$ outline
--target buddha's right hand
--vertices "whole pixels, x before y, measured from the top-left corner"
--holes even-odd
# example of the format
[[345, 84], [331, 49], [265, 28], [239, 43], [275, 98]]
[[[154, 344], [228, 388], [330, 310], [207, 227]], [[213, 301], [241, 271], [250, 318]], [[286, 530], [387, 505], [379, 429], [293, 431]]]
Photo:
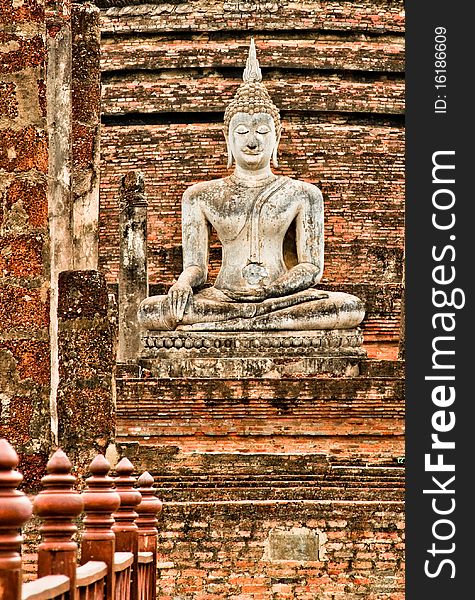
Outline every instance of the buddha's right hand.
[[191, 286], [185, 283], [177, 282], [170, 289], [168, 293], [168, 301], [171, 315], [175, 318], [177, 322], [182, 322], [186, 308], [188, 304], [191, 300], [193, 295], [193, 291]]

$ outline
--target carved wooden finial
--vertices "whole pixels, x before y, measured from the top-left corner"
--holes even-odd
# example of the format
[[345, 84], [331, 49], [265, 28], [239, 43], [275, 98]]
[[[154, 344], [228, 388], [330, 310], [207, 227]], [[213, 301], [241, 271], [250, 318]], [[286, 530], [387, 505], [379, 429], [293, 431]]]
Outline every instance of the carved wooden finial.
[[[156, 496], [156, 489], [152, 487], [154, 482], [153, 476], [146, 470], [138, 479], [139, 491], [142, 497], [142, 501], [137, 507], [138, 518], [136, 519], [136, 523], [139, 528], [139, 540], [145, 535], [157, 535], [157, 530], [156, 526], [158, 523], [157, 515], [162, 511], [162, 502]], [[147, 551], [149, 548], [139, 547], [139, 551]], [[141, 545], [139, 541], [139, 546]]]
[[[83, 541], [94, 540], [103, 540], [114, 539], [114, 534], [111, 529], [114, 522], [112, 515], [120, 505], [120, 496], [113, 488], [113, 478], [108, 475], [110, 469], [110, 465], [106, 458], [102, 455], [97, 455], [90, 464], [90, 471], [92, 475], [86, 479], [87, 489], [83, 492], [82, 496], [84, 503], [84, 510], [86, 514], [84, 521], [85, 529], [83, 536]], [[91, 558], [87, 560], [100, 560], [95, 558]]]
[[[138, 515], [134, 509], [141, 501], [141, 493], [133, 487], [137, 479], [131, 475], [135, 468], [128, 458], [123, 457], [116, 467], [117, 476], [114, 480], [117, 492], [120, 497], [120, 506], [113, 515], [115, 522], [113, 530], [116, 534], [117, 541], [120, 546], [118, 535], [122, 532], [137, 532], [137, 526], [134, 521]], [[118, 551], [133, 551], [129, 548], [122, 548], [117, 548]]]
[[0, 592], [2, 600], [16, 600], [20, 598], [22, 581], [20, 549], [23, 539], [21, 535], [21, 527], [30, 517], [32, 513], [32, 507], [31, 503], [24, 493], [16, 489], [23, 479], [22, 475], [15, 469], [19, 461], [17, 454], [7, 440], [0, 438]]
[[44, 520], [40, 530], [42, 541], [38, 548], [38, 576], [62, 574], [70, 577], [72, 590], [74, 588], [76, 573], [76, 561], [77, 545], [71, 538], [77, 530], [73, 520], [80, 515], [83, 509], [83, 501], [81, 496], [73, 487], [76, 481], [75, 476], [71, 474], [71, 463], [63, 450], [57, 449], [47, 464], [47, 475], [43, 477], [41, 481], [44, 489], [37, 495], [33, 503], [34, 513]]
[[162, 503], [156, 496], [156, 489], [152, 487], [154, 482], [152, 475], [146, 471], [138, 479], [139, 490], [143, 499], [137, 508], [138, 517], [136, 520], [139, 530], [138, 541], [138, 551], [146, 553], [151, 553], [152, 557], [150, 568], [150, 577], [148, 581], [148, 597], [152, 598], [156, 587], [157, 563], [157, 547], [158, 531], [157, 526], [158, 522], [157, 515], [162, 511]]
[[138, 528], [135, 522], [137, 515], [135, 508], [141, 501], [141, 493], [133, 487], [137, 479], [131, 475], [134, 470], [134, 466], [127, 458], [123, 458], [116, 466], [117, 477], [115, 479], [116, 489], [120, 497], [120, 506], [113, 515], [115, 522], [112, 528], [116, 537], [116, 551], [121, 552], [132, 552], [134, 555], [134, 559], [131, 576], [134, 583], [131, 588], [131, 600], [138, 600], [138, 585], [136, 585], [138, 574]]
[[120, 497], [113, 487], [113, 478], [109, 476], [110, 464], [103, 455], [98, 455], [92, 461], [89, 468], [92, 475], [86, 479], [87, 489], [82, 493], [85, 515], [84, 521], [85, 529], [82, 537], [81, 548], [81, 565], [89, 561], [102, 561], [107, 564], [108, 570], [105, 586], [105, 596], [107, 600], [114, 598], [114, 583], [113, 570], [115, 546], [115, 536], [112, 530], [114, 519], [112, 515], [118, 508], [120, 504]]
[[153, 486], [154, 480], [153, 476], [147, 471], [144, 471], [139, 477], [137, 482], [140, 488], [141, 487], [150, 488]]

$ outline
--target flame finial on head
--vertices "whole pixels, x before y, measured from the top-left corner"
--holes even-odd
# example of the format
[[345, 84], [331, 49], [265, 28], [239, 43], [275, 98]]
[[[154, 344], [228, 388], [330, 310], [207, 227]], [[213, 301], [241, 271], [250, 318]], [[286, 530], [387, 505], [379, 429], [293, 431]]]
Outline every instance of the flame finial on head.
[[243, 82], [262, 82], [262, 74], [257, 57], [255, 44], [253, 36], [251, 38], [250, 47], [245, 69], [243, 73]]
[[281, 127], [280, 122], [279, 110], [272, 101], [266, 88], [262, 82], [262, 74], [256, 54], [255, 40], [251, 38], [249, 53], [243, 75], [243, 82], [239, 87], [234, 97], [225, 110], [224, 123], [227, 131], [231, 118], [237, 113], [241, 112], [249, 114], [253, 114], [263, 112], [271, 115], [274, 121], [277, 135], [279, 136]]

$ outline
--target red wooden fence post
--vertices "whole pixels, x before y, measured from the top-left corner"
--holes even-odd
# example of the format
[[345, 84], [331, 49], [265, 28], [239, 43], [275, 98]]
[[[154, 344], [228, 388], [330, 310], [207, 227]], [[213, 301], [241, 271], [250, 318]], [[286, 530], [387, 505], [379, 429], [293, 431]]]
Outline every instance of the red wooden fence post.
[[139, 530], [139, 537], [138, 548], [139, 552], [151, 552], [153, 557], [151, 569], [150, 592], [150, 598], [155, 597], [156, 591], [157, 567], [157, 546], [158, 530], [156, 526], [158, 523], [157, 515], [162, 511], [162, 503], [156, 496], [156, 489], [152, 487], [154, 482], [152, 475], [146, 471], [138, 479], [139, 490], [142, 496], [142, 501], [137, 507], [138, 518], [135, 520]]
[[70, 577], [71, 596], [73, 600], [76, 594], [76, 565], [77, 545], [71, 538], [78, 529], [72, 520], [79, 516], [83, 509], [83, 502], [80, 494], [73, 487], [76, 479], [71, 473], [71, 464], [67, 456], [62, 450], [58, 449], [53, 455], [47, 464], [47, 475], [42, 478], [43, 490], [35, 497], [33, 505], [35, 513], [43, 519], [43, 524], [40, 528], [42, 541], [38, 548], [38, 577], [61, 574]]
[[10, 444], [4, 439], [0, 439], [0, 599], [5, 600], [19, 600], [21, 596], [21, 588], [22, 580], [20, 551], [22, 542], [21, 527], [30, 517], [32, 513], [32, 505], [24, 493], [16, 490], [23, 477], [15, 468], [18, 464], [18, 456]]
[[97, 455], [89, 466], [92, 476], [86, 479], [87, 489], [82, 493], [85, 514], [84, 523], [85, 529], [82, 536], [81, 549], [81, 565], [89, 561], [102, 561], [107, 564], [108, 572], [105, 587], [105, 600], [114, 600], [114, 567], [115, 535], [112, 530], [113, 520], [112, 513], [117, 510], [120, 504], [120, 498], [116, 491], [112, 489], [113, 479], [108, 476], [110, 469], [110, 464], [103, 455]]
[[141, 501], [141, 493], [133, 487], [136, 480], [132, 475], [134, 468], [132, 464], [127, 458], [123, 458], [116, 466], [116, 471], [118, 475], [114, 480], [117, 492], [120, 497], [120, 506], [113, 516], [115, 523], [112, 528], [116, 537], [116, 551], [121, 552], [132, 552], [134, 555], [134, 561], [132, 567], [132, 577], [131, 600], [137, 600], [138, 596], [137, 568], [138, 562], [138, 528], [134, 521], [138, 516], [134, 509]]

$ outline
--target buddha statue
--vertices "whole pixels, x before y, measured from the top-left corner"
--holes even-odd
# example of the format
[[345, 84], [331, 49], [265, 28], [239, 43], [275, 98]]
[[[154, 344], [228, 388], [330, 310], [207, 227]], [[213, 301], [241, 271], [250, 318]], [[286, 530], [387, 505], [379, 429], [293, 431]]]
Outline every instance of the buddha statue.
[[[360, 324], [364, 316], [364, 308], [360, 299], [352, 295], [315, 289], [323, 274], [324, 250], [323, 200], [319, 188], [309, 183], [273, 174], [270, 165], [277, 166], [277, 150], [281, 135], [280, 115], [263, 84], [254, 43], [252, 39], [241, 86], [226, 109], [224, 121], [229, 167], [235, 164], [233, 174], [225, 178], [194, 184], [185, 191], [182, 201], [182, 229], [183, 271], [166, 295], [148, 297], [140, 305], [138, 316], [141, 327], [148, 330], [170, 330], [246, 332], [262, 331], [305, 331], [354, 328]], [[222, 245], [222, 265], [213, 287], [202, 287], [207, 283], [209, 234], [213, 227]]]

